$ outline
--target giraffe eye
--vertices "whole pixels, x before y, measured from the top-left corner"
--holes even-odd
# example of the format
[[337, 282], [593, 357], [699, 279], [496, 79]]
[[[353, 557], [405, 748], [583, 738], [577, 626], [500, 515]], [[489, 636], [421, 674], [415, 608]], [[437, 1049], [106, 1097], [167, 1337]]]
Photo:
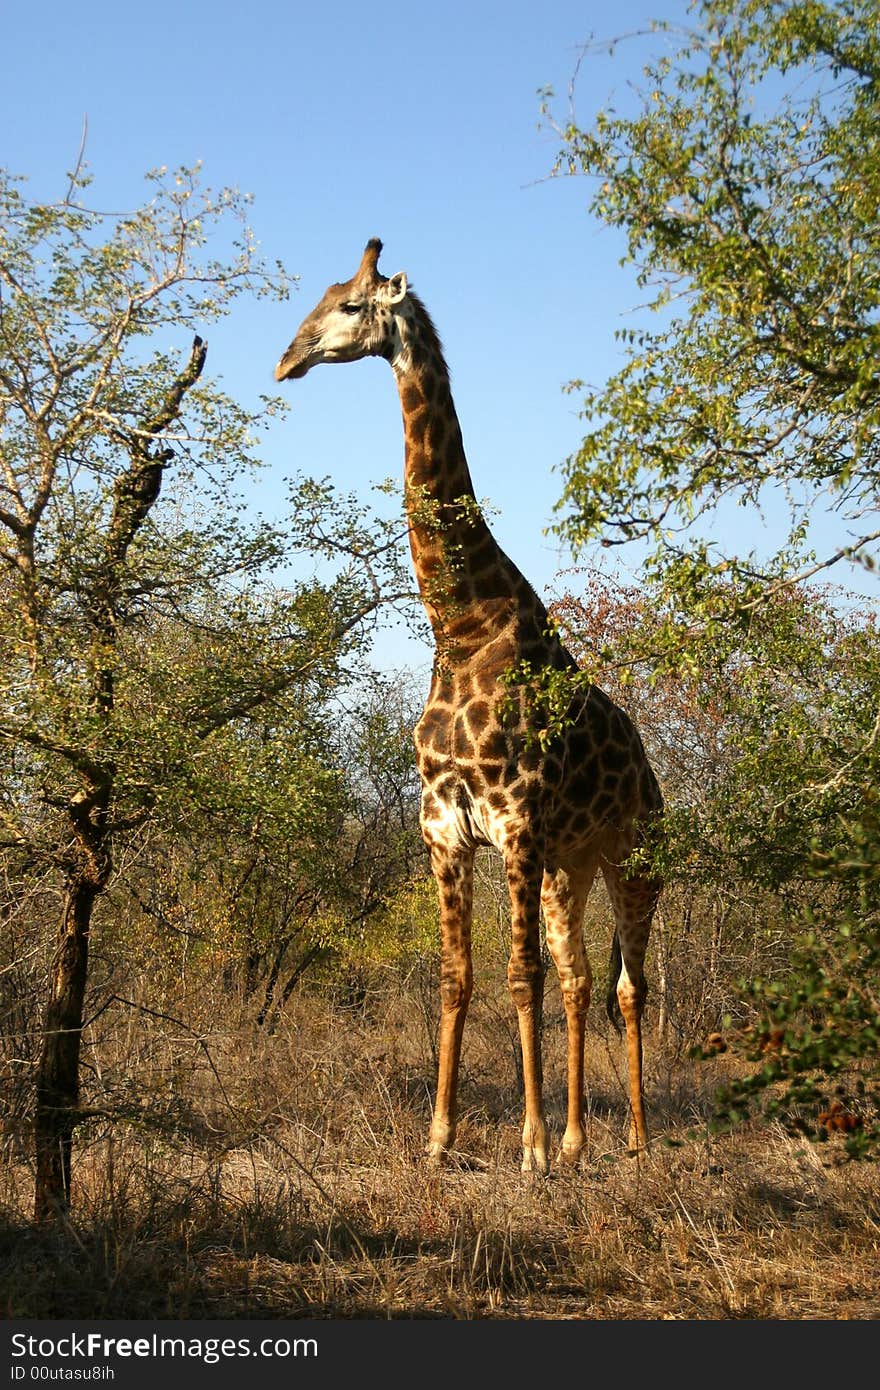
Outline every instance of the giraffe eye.
[[360, 313], [362, 306], [360, 303], [347, 302], [340, 305], [342, 312], [350, 315]]

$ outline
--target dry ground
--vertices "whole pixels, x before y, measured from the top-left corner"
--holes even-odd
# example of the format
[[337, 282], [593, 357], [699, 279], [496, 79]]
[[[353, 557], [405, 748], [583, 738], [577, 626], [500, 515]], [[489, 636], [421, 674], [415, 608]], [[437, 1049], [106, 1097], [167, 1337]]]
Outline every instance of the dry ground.
[[[638, 1161], [625, 1153], [626, 1103], [620, 1076], [621, 1047], [597, 1021], [589, 1042], [588, 1153], [577, 1172], [556, 1168], [548, 1180], [525, 1179], [518, 1171], [519, 1127], [513, 1024], [501, 993], [475, 1002], [466, 1037], [458, 1159], [442, 1172], [428, 1171], [422, 1161], [433, 1080], [431, 1008], [403, 990], [392, 990], [355, 1010], [303, 994], [271, 1035], [243, 1016], [221, 1030], [222, 1000], [202, 1001], [199, 1025], [118, 1013], [91, 1044], [92, 1100], [102, 1108], [79, 1139], [72, 1221], [65, 1232], [37, 1232], [29, 1223], [30, 1176], [26, 1132], [8, 1134], [0, 1198], [0, 1309], [8, 1317], [222, 1318], [371, 1317], [650, 1319], [863, 1319], [880, 1317], [880, 1170], [846, 1161], [834, 1142], [816, 1148], [767, 1125], [715, 1139], [708, 1134], [709, 1097], [727, 1058], [697, 1065], [649, 1043], [647, 1089], [656, 1142]], [[563, 1126], [563, 1032], [558, 1009], [548, 1008], [545, 1055], [550, 1119], [558, 1142]]]

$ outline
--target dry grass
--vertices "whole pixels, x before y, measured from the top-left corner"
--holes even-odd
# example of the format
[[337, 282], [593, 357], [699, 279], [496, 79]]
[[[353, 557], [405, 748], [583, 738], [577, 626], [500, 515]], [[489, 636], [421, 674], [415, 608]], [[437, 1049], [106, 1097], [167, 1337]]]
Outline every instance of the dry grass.
[[[120, 1317], [175, 1318], [376, 1317], [659, 1319], [859, 1319], [879, 1317], [880, 1179], [876, 1166], [844, 1163], [833, 1143], [817, 1149], [768, 1127], [713, 1140], [706, 1131], [709, 1097], [725, 1058], [698, 1067], [649, 1047], [647, 1092], [657, 1140], [638, 1162], [623, 1150], [626, 1116], [619, 1044], [599, 1031], [589, 1039], [588, 1155], [578, 1171], [555, 1170], [547, 1181], [519, 1174], [519, 1115], [511, 1021], [501, 991], [475, 1002], [467, 1030], [458, 1159], [441, 1172], [427, 1170], [422, 1160], [433, 1082], [430, 1018], [419, 1011], [418, 993], [395, 989], [375, 997], [357, 1014], [306, 994], [294, 1001], [277, 1032], [260, 1034], [245, 1016], [223, 1030], [217, 1025], [229, 1005], [218, 998], [189, 1005], [187, 1028], [119, 1012], [91, 1049], [93, 1102], [113, 1117], [96, 1117], [79, 1141], [73, 1219], [65, 1232], [36, 1232], [29, 1223], [30, 1175], [24, 1134], [7, 1135], [7, 1159], [0, 1199], [0, 1308], [9, 1317]], [[563, 1126], [561, 1018], [548, 1007], [545, 1052], [549, 1117], [558, 1142]]]

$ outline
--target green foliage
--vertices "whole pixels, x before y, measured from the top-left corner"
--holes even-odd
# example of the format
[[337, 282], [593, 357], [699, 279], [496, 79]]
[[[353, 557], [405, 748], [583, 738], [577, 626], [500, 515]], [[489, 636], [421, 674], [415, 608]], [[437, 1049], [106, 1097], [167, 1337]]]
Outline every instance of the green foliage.
[[[696, 580], [734, 572], [744, 587], [791, 575], [793, 553], [803, 554], [804, 530], [820, 501], [852, 523], [840, 550], [868, 566], [877, 532], [863, 523], [878, 480], [880, 266], [877, 210], [880, 197], [880, 18], [871, 0], [827, 5], [814, 0], [706, 0], [694, 6], [695, 28], [678, 52], [646, 67], [640, 110], [633, 116], [601, 111], [589, 131], [567, 126], [558, 169], [586, 173], [597, 181], [591, 209], [602, 220], [623, 230], [642, 285], [654, 287], [652, 306], [664, 319], [663, 328], [622, 331], [625, 365], [604, 387], [586, 393], [583, 415], [592, 424], [578, 453], [568, 461], [560, 530], [578, 546], [599, 534], [607, 545], [638, 538], [656, 541], [655, 563], [663, 572], [671, 557], [682, 560]], [[721, 505], [731, 526], [742, 528], [734, 508], [775, 501], [790, 508], [790, 543], [774, 558], [738, 555], [691, 532]]]
[[[290, 833], [292, 807], [304, 816], [323, 802], [311, 770], [308, 795], [289, 796], [291, 747], [303, 768], [312, 768], [308, 709], [329, 699], [346, 679], [396, 566], [396, 527], [375, 525], [363, 509], [307, 478], [293, 485], [288, 523], [247, 522], [238, 489], [240, 479], [257, 466], [255, 439], [277, 401], [251, 413], [203, 376], [206, 344], [196, 336], [187, 363], [182, 337], [228, 313], [241, 293], [287, 295], [285, 274], [259, 263], [245, 218], [247, 200], [227, 189], [216, 195], [200, 188], [196, 171], [150, 174], [152, 200], [131, 215], [104, 215], [84, 206], [86, 180], [74, 181], [65, 201], [51, 206], [28, 203], [14, 178], [0, 177], [0, 469], [0, 650], [0, 738], [13, 763], [0, 798], [0, 841], [32, 848], [58, 866], [67, 861], [66, 832], [59, 820], [85, 796], [91, 819], [106, 841], [157, 814], [169, 826], [193, 803], [220, 815], [237, 803], [244, 818], [280, 816]], [[279, 586], [272, 575], [300, 553], [331, 558], [325, 578]], [[267, 710], [276, 735], [255, 760], [247, 721]], [[209, 240], [229, 251], [225, 261], [207, 255]], [[285, 750], [279, 734], [296, 726], [298, 739]]]
[[651, 588], [627, 588], [594, 578], [583, 598], [567, 594], [553, 605], [553, 615], [587, 675], [601, 669], [603, 686], [634, 713], [667, 802], [662, 841], [651, 854], [667, 885], [655, 935], [664, 1011], [681, 1021], [691, 1014], [691, 1037], [723, 1032], [725, 1046], [758, 1066], [746, 1079], [733, 1083], [719, 1099], [719, 1121], [741, 1119], [756, 1101], [777, 1118], [820, 1137], [845, 1128], [847, 1149], [858, 1156], [877, 1148], [880, 1093], [877, 978], [880, 881], [877, 850], [878, 710], [880, 703], [880, 636], [874, 623], [858, 610], [843, 614], [833, 596], [788, 587], [753, 612], [747, 625], [728, 624], [692, 643], [689, 663], [656, 667], [645, 658], [671, 616], [660, 611]]
[[221, 969], [239, 998], [256, 1000], [258, 1022], [277, 1021], [277, 1012], [306, 973], [343, 980], [371, 964], [390, 965], [413, 955], [419, 906], [414, 885], [425, 856], [418, 828], [418, 788], [411, 732], [414, 716], [407, 686], [365, 672], [328, 699], [322, 691], [289, 689], [282, 699], [221, 731], [205, 746], [197, 796], [192, 793], [175, 818], [156, 819], [143, 831], [134, 860], [117, 884], [115, 912], [101, 935], [130, 970], [141, 957], [153, 980], [169, 992], [165, 1007], [175, 1008], [183, 980], [190, 992]]
[[[880, 723], [880, 655], [872, 617], [808, 593], [805, 579], [850, 561], [869, 583], [878, 533], [870, 518], [880, 481], [880, 241], [880, 13], [870, 0], [697, 0], [692, 31], [648, 66], [633, 109], [600, 111], [588, 130], [565, 126], [557, 170], [594, 178], [593, 213], [623, 234], [641, 286], [651, 290], [656, 326], [622, 331], [623, 366], [603, 386], [585, 393], [586, 437], [568, 463], [559, 530], [577, 549], [596, 537], [609, 547], [635, 540], [648, 546], [643, 618], [590, 654], [589, 673], [610, 670], [633, 686], [648, 669], [656, 692], [689, 692], [697, 721], [715, 720], [716, 773], [697, 796], [670, 797], [665, 871], [675, 879], [758, 888], [779, 902], [786, 935], [786, 970], [756, 971], [742, 991], [759, 1020], [731, 1036], [758, 1069], [724, 1098], [725, 1114], [736, 1118], [756, 1099], [815, 1131], [817, 1107], [829, 1132], [851, 1118], [847, 1141], [852, 1153], [875, 1151], [878, 1066], [876, 809]], [[771, 555], [745, 539], [765, 513], [786, 516], [787, 533]], [[861, 1110], [826, 1089], [861, 1085]]]
[[[201, 334], [245, 293], [287, 295], [285, 273], [260, 262], [246, 219], [246, 200], [228, 189], [215, 196], [200, 187], [196, 171], [152, 174], [150, 201], [132, 214], [95, 213], [85, 202], [88, 180], [75, 173], [64, 200], [55, 204], [28, 203], [18, 181], [0, 172], [0, 741], [0, 880], [8, 890], [0, 904], [10, 943], [45, 955], [47, 895], [59, 904], [35, 1084], [36, 1217], [51, 1220], [70, 1202], [72, 1135], [80, 1119], [80, 1062], [93, 916], [98, 906], [109, 955], [125, 944], [130, 915], [106, 921], [108, 902], [124, 903], [122, 885], [160, 932], [128, 932], [136, 946], [158, 941], [168, 985], [177, 962], [217, 952], [249, 992], [263, 982], [261, 1021], [286, 997], [318, 947], [305, 936], [332, 879], [329, 848], [345, 833], [351, 801], [335, 733], [340, 699], [356, 678], [376, 614], [393, 597], [400, 597], [400, 521], [377, 522], [365, 507], [308, 478], [291, 485], [291, 517], [277, 524], [247, 522], [239, 484], [257, 465], [256, 442], [277, 401], [249, 411], [204, 376], [208, 348]], [[306, 556], [309, 578], [279, 581], [279, 568]], [[27, 993], [21, 963], [15, 960], [13, 991]]]
[[352, 932], [350, 920], [336, 913], [326, 923], [336, 953], [337, 967], [336, 974], [343, 979], [352, 972], [359, 973], [371, 967], [406, 969], [422, 958], [435, 957], [437, 947], [437, 900], [435, 882], [429, 873], [423, 873], [397, 883], [370, 920], [368, 928]]
[[831, 852], [813, 847], [814, 875], [834, 885], [836, 909], [821, 919], [816, 912], [806, 912], [807, 926], [792, 944], [790, 974], [786, 980], [761, 978], [742, 982], [743, 992], [753, 1000], [759, 1019], [735, 1038], [738, 1049], [759, 1066], [752, 1074], [725, 1087], [719, 1095], [718, 1119], [727, 1125], [746, 1116], [757, 1098], [766, 1114], [778, 1118], [789, 1128], [822, 1140], [840, 1133], [852, 1158], [874, 1155], [880, 1145], [880, 998], [876, 984], [880, 978], [880, 853], [878, 849], [878, 809], [875, 779], [865, 791], [865, 803], [860, 819], [842, 824], [841, 845]]

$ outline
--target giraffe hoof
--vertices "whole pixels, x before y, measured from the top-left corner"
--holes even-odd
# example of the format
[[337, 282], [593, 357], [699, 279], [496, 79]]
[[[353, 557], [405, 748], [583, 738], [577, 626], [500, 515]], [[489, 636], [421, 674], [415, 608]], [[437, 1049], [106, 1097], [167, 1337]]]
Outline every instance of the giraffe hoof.
[[522, 1174], [538, 1177], [548, 1176], [550, 1169], [549, 1161], [545, 1153], [533, 1149], [524, 1151], [522, 1166]]
[[560, 1161], [563, 1166], [574, 1167], [578, 1165], [586, 1144], [586, 1135], [582, 1125], [572, 1125], [567, 1128], [562, 1140], [560, 1152]]
[[455, 1138], [455, 1128], [453, 1124], [444, 1120], [437, 1121], [436, 1116], [430, 1127], [425, 1152], [429, 1166], [436, 1168], [442, 1166], [447, 1159]]

